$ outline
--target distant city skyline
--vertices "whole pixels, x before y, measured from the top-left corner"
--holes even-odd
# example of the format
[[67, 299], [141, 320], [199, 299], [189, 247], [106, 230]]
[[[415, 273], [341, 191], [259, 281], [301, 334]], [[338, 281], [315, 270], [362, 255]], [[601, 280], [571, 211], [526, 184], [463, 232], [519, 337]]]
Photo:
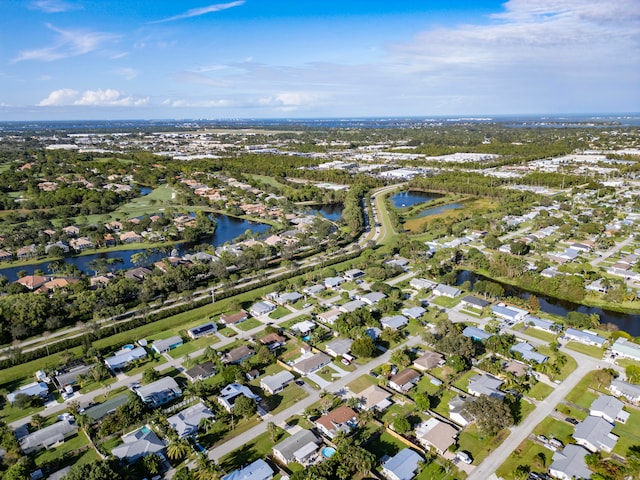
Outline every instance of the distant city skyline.
[[481, 115], [640, 112], [640, 13], [636, 0], [561, 0], [457, 1], [443, 0], [351, 1], [222, 0], [154, 1], [106, 0], [7, 0], [1, 2], [0, 59], [0, 120], [135, 119], [172, 118], [280, 118]]

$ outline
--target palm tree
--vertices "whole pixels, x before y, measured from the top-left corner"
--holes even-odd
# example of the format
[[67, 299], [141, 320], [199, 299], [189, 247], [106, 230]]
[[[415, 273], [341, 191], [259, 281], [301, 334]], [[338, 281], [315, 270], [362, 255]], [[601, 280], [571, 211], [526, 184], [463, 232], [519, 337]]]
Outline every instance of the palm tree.
[[268, 422], [266, 427], [269, 434], [272, 442], [275, 442], [277, 438], [278, 432], [278, 427], [272, 422]]
[[167, 448], [167, 453], [168, 457], [172, 460], [181, 460], [189, 454], [191, 450], [191, 447], [186, 439], [181, 439], [170, 442]]
[[218, 480], [220, 477], [220, 468], [214, 461], [209, 459], [205, 453], [199, 453], [197, 457], [196, 463], [197, 469], [194, 475], [196, 480]]

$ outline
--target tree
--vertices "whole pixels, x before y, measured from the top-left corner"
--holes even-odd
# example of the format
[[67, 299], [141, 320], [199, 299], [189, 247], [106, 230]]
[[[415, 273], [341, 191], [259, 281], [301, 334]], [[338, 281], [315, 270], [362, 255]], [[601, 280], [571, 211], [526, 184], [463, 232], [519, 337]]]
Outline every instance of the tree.
[[466, 359], [459, 355], [450, 355], [446, 361], [446, 365], [450, 367], [457, 373], [461, 372], [467, 369], [468, 365]]
[[626, 376], [629, 382], [637, 384], [640, 383], [640, 366], [632, 365], [628, 365], [625, 370]]
[[191, 450], [191, 447], [186, 439], [179, 439], [169, 443], [167, 446], [167, 456], [172, 460], [177, 461], [181, 460], [189, 454]]
[[516, 467], [514, 474], [514, 478], [517, 480], [525, 480], [527, 479], [529, 475], [531, 470], [530, 466], [521, 464]]
[[538, 299], [535, 295], [531, 294], [528, 299], [528, 305], [530, 310], [535, 313], [539, 311], [540, 309], [540, 303]]
[[405, 349], [400, 349], [402, 350], [397, 350], [391, 355], [390, 360], [392, 363], [401, 368], [407, 367], [411, 363], [411, 359]]
[[267, 425], [267, 432], [269, 433], [271, 441], [274, 442], [276, 441], [278, 434], [278, 427], [272, 422], [268, 422]]
[[368, 358], [372, 357], [375, 351], [375, 345], [373, 341], [369, 336], [366, 335], [361, 337], [354, 340], [351, 346], [351, 352], [354, 356], [359, 357], [364, 357]]
[[31, 418], [30, 424], [37, 430], [41, 427], [44, 421], [44, 419], [41, 415], [37, 414], [34, 414]]
[[207, 454], [203, 453], [199, 453], [197, 457], [196, 463], [197, 469], [194, 475], [196, 480], [218, 480], [220, 477], [220, 469], [218, 465], [212, 460], [208, 458]]
[[120, 467], [113, 460], [99, 460], [90, 463], [74, 465], [70, 470], [65, 477], [65, 480], [124, 480], [125, 477]]
[[257, 406], [253, 400], [242, 395], [237, 398], [234, 404], [233, 409], [233, 413], [244, 418], [249, 418], [255, 414], [257, 410]]
[[431, 407], [431, 403], [429, 397], [426, 393], [422, 392], [420, 392], [415, 395], [414, 400], [417, 408], [422, 411], [429, 410]]
[[149, 474], [154, 475], [160, 473], [162, 466], [162, 459], [158, 455], [154, 454], [144, 456], [142, 462], [145, 469]]
[[404, 417], [399, 417], [394, 420], [393, 424], [393, 428], [397, 433], [401, 434], [401, 435], [406, 433], [411, 430], [411, 425], [408, 419]]
[[142, 378], [142, 382], [146, 384], [152, 383], [160, 378], [160, 376], [159, 372], [152, 367], [150, 367], [143, 372]]
[[466, 411], [474, 417], [479, 430], [483, 435], [492, 436], [496, 435], [500, 430], [510, 427], [515, 423], [509, 406], [501, 399], [494, 397], [485, 395], [481, 395], [473, 402], [468, 402], [465, 406]]

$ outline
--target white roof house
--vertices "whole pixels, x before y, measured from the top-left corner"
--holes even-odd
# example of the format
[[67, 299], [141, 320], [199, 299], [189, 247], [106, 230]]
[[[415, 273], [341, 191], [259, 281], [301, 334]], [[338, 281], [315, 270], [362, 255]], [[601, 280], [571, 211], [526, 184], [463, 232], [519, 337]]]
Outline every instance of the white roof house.
[[156, 454], [162, 452], [166, 445], [161, 441], [152, 429], [147, 426], [142, 427], [122, 436], [123, 444], [117, 446], [112, 449], [111, 453], [115, 456], [131, 464], [143, 457], [152, 454]]
[[618, 437], [611, 432], [614, 427], [611, 423], [600, 417], [588, 416], [584, 421], [576, 425], [573, 437], [579, 445], [583, 446], [593, 453], [600, 450], [607, 452], [611, 452], [617, 443]]
[[76, 433], [78, 428], [75, 424], [68, 420], [63, 420], [43, 428], [25, 436], [20, 439], [20, 447], [26, 455], [27, 454], [46, 448], [49, 448], [53, 446], [64, 442], [66, 438]]
[[412, 288], [419, 290], [431, 290], [437, 286], [437, 283], [426, 279], [420, 278], [412, 278], [409, 284]]
[[390, 480], [412, 480], [415, 476], [416, 471], [418, 470], [419, 466], [423, 459], [418, 453], [408, 448], [404, 448], [384, 463], [382, 470], [383, 475]]
[[585, 456], [590, 452], [578, 445], [570, 444], [565, 446], [562, 451], [556, 451], [553, 455], [553, 461], [549, 469], [549, 473], [554, 477], [563, 480], [572, 480], [576, 478], [589, 479], [592, 473], [587, 466], [585, 460]]
[[548, 357], [540, 353], [534, 351], [534, 347], [530, 344], [526, 342], [520, 342], [510, 348], [510, 352], [517, 353], [521, 355], [524, 360], [534, 362], [541, 364], [547, 361]]
[[259, 459], [241, 469], [238, 469], [222, 477], [222, 480], [269, 480], [273, 478], [273, 471], [269, 465], [263, 459]]
[[346, 338], [339, 338], [326, 344], [325, 348], [325, 352], [334, 357], [342, 356], [350, 351], [353, 340]]
[[282, 371], [270, 376], [263, 377], [260, 382], [260, 387], [265, 391], [272, 395], [281, 391], [290, 383], [295, 379], [294, 375], [290, 372], [286, 370]]
[[437, 296], [444, 296], [450, 298], [454, 298], [462, 293], [460, 289], [450, 286], [442, 284], [438, 284], [433, 290], [433, 294]]
[[246, 386], [236, 383], [232, 383], [223, 388], [217, 398], [219, 403], [229, 412], [231, 412], [237, 398], [241, 395], [257, 402], [262, 398], [255, 394]]
[[44, 382], [35, 382], [30, 384], [22, 386], [21, 388], [11, 393], [7, 394], [7, 399], [10, 403], [14, 403], [16, 395], [25, 395], [29, 397], [36, 397], [46, 398], [49, 394], [49, 389], [48, 385]]
[[573, 340], [589, 345], [597, 346], [602, 347], [606, 341], [606, 339], [594, 333], [589, 332], [584, 330], [579, 330], [571, 328], [567, 328], [564, 335], [567, 339]]
[[619, 422], [625, 424], [629, 417], [629, 413], [623, 410], [624, 403], [616, 398], [608, 395], [602, 395], [593, 401], [590, 407], [590, 416], [600, 417], [611, 423]]
[[496, 397], [501, 399], [504, 398], [504, 393], [498, 389], [504, 382], [504, 381], [488, 374], [476, 374], [469, 379], [468, 388], [468, 392], [475, 396], [486, 395]]
[[161, 339], [154, 341], [151, 347], [153, 350], [159, 354], [161, 354], [182, 345], [183, 341], [181, 337], [177, 336], [173, 336], [166, 339]]
[[146, 404], [152, 407], [157, 407], [166, 403], [180, 396], [182, 392], [177, 383], [172, 377], [164, 377], [147, 385], [142, 386], [136, 389], [135, 392], [141, 399]]
[[188, 436], [196, 434], [201, 421], [205, 419], [213, 418], [214, 416], [210, 409], [205, 406], [202, 402], [198, 402], [198, 403], [172, 416], [167, 418], [168, 423], [177, 433], [179, 438], [184, 438]]
[[115, 353], [113, 356], [109, 357], [104, 360], [105, 364], [112, 370], [116, 370], [122, 368], [128, 364], [138, 359], [144, 358], [147, 356], [147, 352], [144, 347], [126, 348], [126, 347], [121, 350]]
[[621, 396], [633, 403], [640, 403], [640, 385], [633, 384], [628, 382], [617, 379], [613, 379], [609, 388], [609, 389], [613, 395], [617, 396]]
[[640, 360], [640, 345], [639, 345], [624, 338], [620, 337], [614, 343], [611, 347], [612, 353], [624, 358], [629, 358], [635, 360]]
[[405, 316], [401, 315], [396, 315], [392, 316], [383, 317], [380, 321], [382, 328], [389, 328], [393, 330], [398, 330], [408, 324], [408, 320]]

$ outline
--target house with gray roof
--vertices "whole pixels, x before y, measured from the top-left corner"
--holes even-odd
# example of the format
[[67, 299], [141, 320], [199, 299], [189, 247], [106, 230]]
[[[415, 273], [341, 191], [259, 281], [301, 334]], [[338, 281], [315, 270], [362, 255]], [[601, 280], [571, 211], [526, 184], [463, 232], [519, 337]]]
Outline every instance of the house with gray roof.
[[414, 278], [410, 280], [409, 285], [413, 288], [417, 290], [431, 290], [435, 288], [438, 284], [435, 282], [422, 278]]
[[457, 424], [464, 427], [474, 421], [474, 417], [467, 411], [466, 407], [468, 403], [474, 401], [474, 397], [463, 397], [459, 395], [451, 399], [448, 404], [449, 410], [449, 418]]
[[269, 480], [273, 478], [273, 471], [269, 465], [263, 459], [259, 459], [243, 468], [235, 470], [232, 472], [222, 477], [222, 480]]
[[486, 395], [495, 397], [501, 399], [505, 396], [503, 392], [499, 390], [499, 389], [505, 381], [488, 374], [476, 374], [469, 379], [468, 388], [469, 393], [475, 396]]
[[438, 284], [433, 290], [433, 294], [436, 296], [444, 296], [450, 298], [455, 298], [463, 292], [461, 290], [455, 287], [450, 286], [442, 284]]
[[36, 452], [43, 449], [48, 449], [57, 445], [64, 443], [65, 439], [77, 433], [78, 428], [75, 424], [68, 420], [63, 420], [41, 429], [22, 437], [19, 441], [20, 447], [25, 454]]
[[319, 369], [328, 364], [331, 363], [332, 359], [330, 356], [322, 352], [318, 352], [310, 356], [306, 356], [301, 358], [291, 365], [293, 370], [303, 375], [314, 372]]
[[275, 445], [272, 450], [274, 457], [287, 466], [290, 462], [297, 462], [304, 466], [312, 465], [318, 457], [318, 449], [321, 442], [310, 430], [300, 429], [294, 434]]
[[545, 320], [533, 315], [528, 315], [523, 319], [526, 326], [530, 326], [534, 328], [556, 334], [561, 329], [560, 325], [548, 320]]
[[81, 376], [86, 376], [93, 367], [93, 364], [89, 365], [84, 365], [86, 364], [82, 363], [75, 366], [60, 373], [53, 378], [54, 383], [61, 392], [66, 386], [70, 385], [72, 386], [76, 384]]
[[380, 300], [384, 299], [387, 295], [381, 292], [371, 292], [364, 295], [359, 296], [358, 299], [362, 301], [366, 304], [370, 306], [377, 304]]
[[622, 358], [628, 358], [640, 361], [640, 345], [633, 342], [627, 339], [620, 337], [614, 343], [611, 347], [611, 352]]
[[610, 423], [601, 417], [588, 416], [585, 420], [576, 425], [575, 430], [572, 436], [578, 444], [583, 446], [590, 451], [595, 453], [597, 451], [611, 452], [617, 443], [618, 437], [610, 431], [615, 427]]
[[290, 372], [286, 370], [277, 373], [270, 376], [263, 377], [260, 382], [260, 387], [265, 391], [272, 395], [284, 390], [285, 387], [295, 379], [294, 375]]
[[600, 347], [602, 347], [606, 341], [606, 339], [594, 333], [584, 330], [579, 330], [571, 328], [567, 328], [564, 334], [565, 338], [589, 345]]
[[325, 347], [325, 352], [332, 356], [337, 357], [342, 356], [350, 351], [353, 341], [352, 339], [344, 338], [339, 338], [327, 343]]
[[382, 470], [383, 475], [390, 480], [411, 480], [414, 478], [419, 466], [423, 459], [418, 453], [408, 448], [404, 448], [384, 463]]
[[137, 347], [131, 348], [125, 347], [112, 356], [105, 359], [104, 362], [112, 371], [120, 370], [133, 361], [144, 358], [147, 356], [147, 350], [143, 347]]
[[231, 383], [222, 389], [217, 399], [220, 404], [229, 412], [232, 412], [236, 399], [240, 396], [244, 396], [256, 402], [260, 402], [261, 397], [253, 393], [249, 387], [238, 383]]
[[392, 316], [387, 316], [380, 319], [380, 322], [383, 329], [388, 328], [393, 330], [397, 330], [407, 325], [408, 324], [408, 320], [405, 316], [401, 315], [394, 315]]
[[126, 434], [121, 437], [123, 444], [114, 447], [111, 452], [114, 456], [119, 458], [130, 464], [134, 463], [139, 459], [151, 454], [160, 454], [164, 451], [165, 445], [158, 437], [152, 429], [148, 426], [144, 426], [134, 431]]
[[85, 412], [86, 415], [93, 420], [99, 420], [110, 414], [115, 412], [118, 407], [128, 402], [128, 394], [123, 394], [109, 399], [99, 404], [86, 409]]
[[154, 341], [151, 347], [156, 353], [161, 354], [167, 352], [180, 346], [183, 344], [182, 338], [178, 336], [173, 336], [166, 339], [161, 339]]
[[470, 295], [466, 295], [468, 296], [463, 297], [461, 301], [461, 306], [464, 308], [473, 308], [481, 310], [490, 305], [489, 301]]
[[195, 339], [215, 334], [218, 328], [216, 322], [208, 322], [201, 325], [192, 328], [187, 330], [187, 334], [191, 339]]
[[17, 390], [6, 395], [9, 403], [14, 403], [16, 396], [21, 395], [25, 395], [29, 397], [39, 397], [45, 400], [49, 395], [49, 389], [48, 385], [44, 382], [36, 382], [23, 386]]
[[203, 419], [213, 419], [214, 416], [210, 409], [201, 402], [199, 402], [181, 411], [174, 415], [167, 418], [168, 423], [176, 432], [179, 438], [184, 438], [192, 435], [196, 435], [200, 424]]
[[226, 353], [222, 357], [222, 362], [230, 364], [238, 364], [256, 354], [250, 347], [245, 345], [241, 345], [233, 349]]
[[147, 385], [142, 386], [136, 389], [135, 392], [146, 405], [154, 408], [165, 404], [177, 398], [182, 395], [182, 391], [175, 380], [171, 377], [164, 377]]
[[357, 310], [365, 306], [366, 305], [364, 301], [358, 299], [347, 302], [337, 308], [342, 313], [349, 313]]
[[262, 301], [254, 304], [250, 307], [250, 312], [253, 317], [258, 317], [269, 314], [277, 308], [275, 304], [269, 301]]
[[493, 335], [488, 332], [479, 328], [471, 326], [467, 326], [462, 332], [462, 335], [477, 341], [482, 341], [488, 339]]
[[510, 322], [516, 322], [522, 320], [528, 313], [528, 311], [515, 307], [511, 306], [507, 306], [503, 304], [498, 305], [492, 305], [491, 308], [492, 313], [497, 317]]
[[407, 308], [403, 309], [401, 313], [405, 316], [413, 319], [417, 319], [421, 317], [426, 313], [426, 309], [420, 306], [414, 306], [416, 307]]
[[323, 283], [326, 289], [335, 289], [341, 285], [346, 281], [343, 277], [330, 277], [324, 279]]
[[617, 379], [613, 379], [609, 388], [611, 393], [616, 396], [621, 396], [625, 398], [632, 403], [636, 404], [640, 403], [640, 385], [633, 384], [628, 382]]
[[203, 380], [212, 376], [216, 374], [216, 367], [212, 362], [208, 361], [201, 364], [195, 366], [185, 371], [185, 375], [191, 382], [195, 382], [199, 380]]
[[526, 342], [520, 342], [510, 348], [510, 352], [514, 353], [518, 353], [526, 361], [535, 362], [541, 364], [547, 361], [548, 357], [540, 353], [534, 351], [534, 346]]
[[549, 468], [549, 473], [554, 477], [563, 480], [586, 479], [590, 479], [592, 473], [587, 466], [585, 460], [585, 456], [590, 453], [584, 448], [578, 445], [570, 444], [565, 446], [563, 450], [554, 452], [553, 457], [553, 461]]
[[348, 281], [352, 281], [365, 276], [365, 272], [359, 269], [351, 269], [344, 272], [344, 278]]
[[314, 285], [303, 288], [303, 293], [314, 296], [319, 294], [320, 293], [325, 290], [325, 286], [323, 285], [317, 284], [319, 285]]
[[590, 415], [593, 416], [603, 418], [608, 422], [613, 424], [617, 422], [625, 424], [629, 417], [629, 413], [623, 410], [624, 404], [623, 402], [612, 396], [606, 395], [602, 395], [593, 401], [590, 407]]

